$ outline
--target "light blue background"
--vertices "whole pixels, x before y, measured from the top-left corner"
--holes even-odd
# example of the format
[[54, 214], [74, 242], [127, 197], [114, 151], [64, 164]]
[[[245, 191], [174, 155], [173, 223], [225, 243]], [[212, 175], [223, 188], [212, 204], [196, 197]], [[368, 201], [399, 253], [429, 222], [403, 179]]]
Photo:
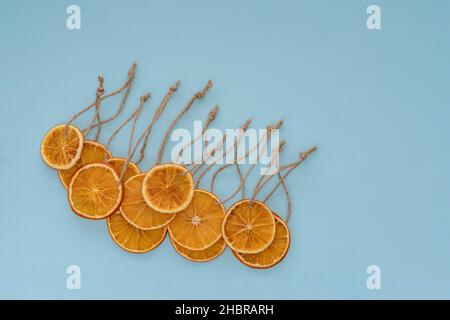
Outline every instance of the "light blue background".
[[[214, 299], [393, 298], [450, 298], [450, 93], [450, 43], [450, 1], [260, 1], [3, 1], [0, 10], [0, 94], [1, 98], [0, 115], [0, 298], [51, 298], [74, 299], [108, 298], [185, 299], [210, 298]], [[194, 264], [177, 255], [167, 240], [157, 249], [143, 256], [125, 253], [110, 240], [104, 221], [94, 222], [81, 219], [72, 213], [67, 203], [65, 191], [54, 172], [43, 163], [39, 154], [40, 139], [51, 126], [63, 122], [93, 98], [97, 74], [104, 74], [107, 91], [117, 87], [124, 81], [128, 67], [134, 60], [139, 63], [136, 81], [126, 111], [131, 112], [141, 94], [149, 90], [154, 97], [145, 113], [147, 120], [169, 85], [179, 78], [183, 83], [155, 131], [143, 169], [147, 169], [153, 164], [157, 147], [167, 125], [189, 97], [210, 78], [216, 83], [214, 89], [179, 126], [191, 128], [193, 119], [202, 120], [213, 104], [220, 103], [221, 111], [215, 126], [223, 129], [238, 126], [247, 117], [254, 116], [254, 127], [263, 127], [281, 118], [286, 120], [280, 136], [288, 141], [282, 162], [292, 161], [299, 151], [317, 143], [320, 149], [287, 181], [295, 204], [291, 222], [292, 244], [288, 258], [275, 268], [263, 271], [249, 269], [240, 264], [228, 250], [216, 260], [207, 264]], [[382, 31], [369, 31], [366, 27], [366, 7], [374, 2], [382, 9]], [[69, 31], [66, 27], [66, 7], [74, 2], [82, 10], [82, 30]], [[366, 267], [373, 264], [380, 265], [382, 272], [382, 290], [369, 291], [366, 287]], [[82, 291], [66, 289], [66, 266], [78, 264], [82, 270]], [[226, 195], [238, 181], [233, 175], [221, 177], [220, 195]], [[113, 143], [112, 150], [116, 155], [125, 155], [127, 136], [125, 132]], [[280, 191], [269, 204], [283, 215], [287, 206]], [[104, 105], [115, 109], [118, 99]], [[76, 122], [82, 127], [87, 123], [87, 117]]]

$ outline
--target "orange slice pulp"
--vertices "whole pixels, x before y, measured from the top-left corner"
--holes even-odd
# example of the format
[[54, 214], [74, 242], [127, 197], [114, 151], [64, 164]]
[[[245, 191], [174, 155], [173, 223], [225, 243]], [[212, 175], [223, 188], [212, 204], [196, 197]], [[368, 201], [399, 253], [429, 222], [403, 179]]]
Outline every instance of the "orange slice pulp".
[[192, 176], [187, 169], [182, 166], [175, 164], [162, 164], [154, 167], [147, 173], [144, 179], [142, 189], [142, 193], [145, 201], [150, 207], [156, 211], [164, 213], [176, 213], [187, 208], [193, 198], [194, 192], [194, 181]]
[[219, 198], [207, 191], [196, 189], [192, 200], [187, 208], [177, 213], [175, 217], [169, 224], [169, 232], [172, 240], [179, 245], [190, 250], [203, 250], [210, 247], [222, 237], [221, 230], [222, 224], [225, 214], [225, 209]]
[[178, 254], [191, 261], [198, 262], [207, 262], [212, 260], [222, 254], [226, 247], [225, 241], [221, 237], [218, 241], [208, 248], [203, 250], [190, 250], [183, 247], [179, 245], [170, 237], [169, 237], [172, 244]]
[[255, 200], [241, 200], [233, 205], [228, 211], [223, 222], [222, 229], [222, 233], [225, 241], [232, 250], [241, 253], [258, 253], [266, 249], [272, 242], [275, 236], [275, 219], [270, 209], [262, 202]]
[[47, 132], [41, 144], [41, 155], [45, 163], [52, 168], [62, 170], [69, 169], [74, 166], [79, 159], [82, 151], [84, 139], [82, 134], [77, 127], [69, 125], [66, 133], [66, 125], [62, 124], [54, 127]]
[[58, 175], [61, 181], [67, 190], [70, 183], [70, 181], [75, 172], [82, 166], [86, 164], [97, 162], [102, 162], [106, 159], [111, 158], [111, 153], [101, 144], [97, 142], [93, 141], [85, 140], [83, 146], [80, 159], [76, 163], [72, 168], [65, 170], [59, 170]]
[[289, 229], [287, 225], [278, 215], [274, 214], [276, 226], [275, 237], [273, 241], [269, 246], [269, 247], [259, 253], [255, 254], [245, 254], [234, 252], [233, 253], [242, 263], [250, 267], [260, 269], [269, 268], [274, 266], [280, 262], [284, 259], [289, 249], [290, 245], [290, 234]]
[[[119, 157], [115, 157], [108, 160], [107, 163], [112, 166], [120, 178], [120, 176], [122, 173], [123, 168], [127, 160], [127, 159]], [[138, 166], [134, 163], [130, 161], [128, 165], [127, 170], [124, 175], [122, 182], [126, 182], [127, 180], [133, 176], [138, 174], [141, 173], [141, 172]]]
[[116, 211], [119, 207], [123, 197], [123, 189], [122, 184], [119, 184], [119, 177], [112, 167], [104, 163], [91, 163], [83, 166], [76, 171], [69, 184], [68, 193], [69, 202], [72, 209], [75, 213], [83, 217], [91, 219], [102, 219], [107, 217]]
[[160, 228], [171, 222], [175, 216], [175, 214], [167, 214], [158, 212], [149, 207], [142, 196], [142, 186], [144, 178], [146, 174], [142, 173], [143, 174], [138, 174], [128, 179], [124, 185], [125, 191], [124, 198], [120, 208], [120, 210], [124, 218], [131, 224], [137, 228], [144, 230], [151, 230]]
[[124, 219], [120, 212], [116, 212], [107, 219], [107, 224], [109, 232], [114, 242], [127, 251], [133, 253], [144, 253], [154, 249], [161, 244], [164, 239], [167, 232], [167, 227], [151, 230], [141, 230], [136, 228]]

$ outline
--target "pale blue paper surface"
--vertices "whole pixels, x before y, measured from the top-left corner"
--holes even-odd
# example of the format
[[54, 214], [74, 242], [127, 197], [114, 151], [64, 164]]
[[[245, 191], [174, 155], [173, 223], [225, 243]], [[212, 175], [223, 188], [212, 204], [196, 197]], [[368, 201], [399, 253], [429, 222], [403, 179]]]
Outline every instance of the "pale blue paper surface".
[[[151, 1], [98, 1], [75, 1], [81, 8], [82, 30], [67, 30], [66, 23], [68, 1], [3, 1], [0, 11], [1, 69], [0, 144], [0, 299], [19, 298], [89, 299], [94, 298], [179, 299], [292, 299], [331, 298], [335, 299], [450, 298], [450, 62], [450, 3], [446, 1]], [[128, 67], [135, 60], [139, 64], [135, 83], [126, 111], [131, 112], [141, 94], [149, 91], [154, 95], [143, 116], [148, 119], [168, 87], [179, 78], [183, 83], [155, 130], [143, 168], [147, 170], [154, 163], [156, 151], [167, 125], [192, 94], [210, 78], [216, 84], [209, 95], [179, 125], [191, 129], [193, 120], [204, 120], [207, 112], [217, 103], [221, 111], [214, 126], [221, 129], [237, 127], [248, 117], [253, 116], [255, 128], [263, 128], [281, 118], [286, 121], [280, 136], [288, 141], [281, 161], [292, 161], [301, 150], [318, 143], [319, 151], [288, 179], [294, 211], [291, 221], [292, 245], [287, 258], [275, 268], [261, 271], [249, 269], [240, 264], [228, 250], [216, 260], [207, 264], [195, 264], [180, 257], [166, 240], [159, 248], [145, 255], [130, 255], [111, 242], [104, 223], [83, 220], [72, 213], [57, 175], [43, 163], [39, 154], [40, 139], [51, 126], [65, 121], [93, 98], [97, 74], [104, 74], [107, 91], [118, 87], [125, 80]], [[382, 12], [382, 30], [369, 31], [366, 26], [366, 7], [378, 3]], [[66, 289], [66, 268], [74, 263], [82, 269], [82, 290]], [[381, 290], [368, 290], [366, 268], [375, 263], [382, 271]], [[235, 175], [221, 176], [218, 194], [225, 197], [237, 183]], [[113, 154], [125, 155], [128, 135], [124, 132], [112, 144]], [[285, 215], [286, 206], [282, 192], [278, 192], [269, 204], [273, 210]], [[114, 126], [107, 126], [102, 137], [103, 142]], [[105, 105], [113, 109], [119, 103], [117, 99]], [[82, 127], [88, 122], [85, 117], [76, 123]]]

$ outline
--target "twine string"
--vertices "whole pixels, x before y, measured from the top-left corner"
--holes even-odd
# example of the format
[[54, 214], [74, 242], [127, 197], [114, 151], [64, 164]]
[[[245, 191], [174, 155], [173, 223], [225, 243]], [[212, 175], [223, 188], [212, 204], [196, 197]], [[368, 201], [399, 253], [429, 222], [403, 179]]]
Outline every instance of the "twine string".
[[[244, 136], [245, 132], [248, 128], [252, 121], [252, 118], [248, 118], [245, 122], [241, 127], [239, 130], [240, 134], [238, 138], [234, 143], [232, 147], [228, 148], [225, 152], [226, 153], [222, 153], [221, 157], [209, 165], [208, 166], [199, 176], [197, 180], [196, 187], [196, 189], [199, 185], [202, 179], [206, 174], [208, 172], [209, 172], [216, 163], [216, 162], [221, 160], [225, 157], [232, 151], [233, 151], [235, 157], [236, 153], [236, 149], [237, 147], [240, 143]], [[204, 164], [204, 161], [201, 165], [196, 168], [195, 172], [192, 172], [192, 175], [195, 175]]]
[[[249, 150], [247, 152], [244, 157], [238, 158], [235, 163], [236, 169], [239, 175], [240, 168], [237, 162], [243, 158], [246, 159], [256, 150], [261, 146], [261, 150], [257, 154], [256, 162], [258, 162], [263, 153], [265, 152], [268, 146], [268, 139], [270, 138], [272, 130], [279, 129], [282, 125], [284, 121], [280, 120], [274, 125], [268, 126], [265, 134], [261, 137], [256, 146]], [[251, 165], [248, 171], [244, 177], [240, 176], [240, 184], [234, 192], [228, 197], [223, 201], [225, 203], [232, 199], [241, 189], [242, 191], [242, 199], [246, 198], [245, 197], [245, 184], [248, 178], [252, 172], [256, 165], [256, 163]], [[214, 193], [215, 181], [218, 175], [226, 169], [232, 165], [227, 163], [217, 170], [212, 176], [210, 187], [212, 193], [213, 191]], [[285, 143], [284, 139], [280, 143], [279, 147], [281, 151]], [[262, 144], [265, 140], [266, 143]]]
[[[307, 159], [310, 154], [317, 150], [317, 146], [314, 146], [305, 152], [301, 152], [299, 155], [299, 159], [287, 165], [283, 166], [279, 168], [278, 173], [280, 170], [282, 171], [286, 169], [288, 170], [279, 180], [277, 184], [275, 185], [271, 191], [266, 197], [267, 201], [270, 198], [280, 185], [293, 170], [298, 167], [301, 163]], [[251, 200], [252, 201], [254, 200], [256, 196], [273, 177], [275, 175], [271, 175], [269, 176], [263, 181], [265, 182], [260, 183], [259, 187], [255, 188]]]
[[176, 83], [171, 86], [158, 107], [155, 112], [150, 123], [144, 131], [143, 135], [139, 138], [135, 146], [130, 154], [132, 159], [139, 144], [143, 141], [143, 144], [140, 150], [140, 154], [139, 158], [136, 163], [137, 164], [141, 163], [145, 156], [147, 146], [150, 135], [155, 124], [158, 120], [164, 111], [170, 99], [177, 90], [179, 85], [180, 81], [176, 81]]
[[194, 94], [187, 104], [184, 108], [172, 122], [168, 128], [167, 129], [165, 135], [159, 148], [156, 164], [160, 164], [164, 153], [164, 149], [167, 142], [169, 136], [173, 129], [181, 118], [187, 113], [194, 103], [195, 101], [203, 98], [212, 86], [213, 84], [211, 80], [209, 80], [202, 90]]
[[[108, 151], [110, 148], [111, 143], [120, 131], [132, 120], [139, 115], [140, 115], [143, 104], [148, 100], [149, 96], [148, 94], [141, 97], [140, 102], [138, 106], [119, 126], [114, 131], [109, 138], [105, 146]], [[107, 160], [107, 156], [105, 153], [105, 161]], [[143, 98], [143, 97], [147, 97], [148, 98]]]
[[[219, 106], [215, 106], [208, 114], [208, 116], [202, 129], [201, 133], [196, 136], [195, 138], [185, 145], [182, 148], [177, 156], [176, 161], [178, 163], [181, 157], [184, 153], [187, 148], [194, 144], [199, 140], [202, 139], [206, 131], [209, 127], [210, 125], [215, 119], [219, 111]], [[185, 167], [187, 167], [191, 164], [185, 164]]]
[[125, 174], [128, 168], [130, 162], [131, 156], [131, 152], [134, 136], [137, 121], [141, 115], [144, 104], [149, 100], [150, 96], [148, 93], [140, 97], [140, 102], [138, 106], [131, 116], [116, 130], [115, 134], [117, 134], [123, 127], [125, 125], [132, 119], [133, 121], [128, 146], [128, 155], [126, 159], [126, 161], [122, 169], [119, 180], [118, 184], [122, 183]]
[[[242, 189], [241, 187], [242, 193], [242, 198], [245, 198], [245, 184], [244, 177], [242, 173], [241, 169], [238, 163], [235, 163], [235, 167], [240, 181], [240, 185], [242, 185]], [[239, 191], [239, 190], [234, 192], [237, 194]], [[228, 202], [228, 199], [227, 200]]]
[[[111, 93], [104, 95], [103, 94], [99, 101], [102, 101], [109, 98], [114, 96], [120, 93], [125, 89], [131, 87], [131, 83], [134, 78], [135, 68], [136, 68], [136, 64], [134, 63], [131, 67], [128, 73], [128, 79], [126, 83], [121, 87], [115, 91]], [[96, 106], [96, 101], [94, 101], [94, 102], [87, 106], [82, 109], [70, 118], [66, 125], [65, 130], [65, 134], [67, 134], [68, 128], [73, 122], [75, 120], [83, 114], [91, 109]], [[93, 125], [91, 129], [102, 125], [110, 121], [115, 120], [111, 118], [100, 122], [95, 125]], [[81, 132], [85, 133], [86, 129]]]
[[[206, 155], [202, 154], [202, 158], [199, 160], [202, 160], [200, 164], [196, 164], [190, 171], [192, 175], [194, 175], [199, 172], [199, 170], [207, 163], [205, 162], [212, 158], [216, 153], [222, 149], [228, 137], [227, 132], [223, 137], [221, 142], [217, 144], [217, 145], [211, 152]], [[234, 146], [231, 147], [226, 150], [225, 154], [223, 153], [221, 154], [223, 155], [212, 164], [210, 166], [214, 165], [217, 161], [223, 159], [225, 155], [227, 155], [230, 151], [234, 150], [236, 145], [239, 143], [243, 136], [244, 135], [240, 135], [239, 140], [239, 142], [235, 142]], [[246, 122], [240, 127], [239, 131], [241, 132], [245, 132], [253, 120], [250, 118], [246, 120]]]
[[[98, 99], [96, 98], [95, 113], [96, 118], [96, 122], [99, 123], [101, 122], [100, 111], [100, 105], [102, 100], [101, 97], [103, 97], [104, 93], [104, 89], [102, 87], [102, 92], [98, 93], [99, 89], [97, 89], [97, 95], [101, 96], [100, 97], [100, 99]], [[95, 137], [95, 141], [98, 142], [99, 140], [102, 129], [102, 125], [98, 125]]]
[[[125, 91], [118, 108], [115, 114], [108, 118], [93, 125], [91, 129], [98, 127], [115, 120], [122, 112], [125, 106], [127, 100], [129, 96], [132, 86], [133, 81], [135, 76], [135, 72], [136, 64], [133, 64], [128, 72], [128, 79], [126, 83], [120, 88], [113, 92], [104, 96], [101, 100], [114, 96], [120, 93], [124, 90], [126, 90]], [[83, 133], [87, 131], [87, 128], [82, 131]]]
[[[96, 91], [96, 96], [94, 104], [95, 108], [95, 113], [92, 119], [88, 125], [87, 129], [83, 132], [83, 136], [86, 137], [89, 132], [96, 121], [99, 121], [99, 115], [101, 100], [102, 95], [103, 97], [104, 91], [104, 79], [101, 75], [98, 78], [99, 85]], [[98, 133], [99, 135], [99, 131], [101, 128], [101, 126], [98, 126], [97, 134]], [[66, 128], [67, 130], [67, 125]]]
[[[260, 146], [261, 142], [265, 139], [266, 135], [261, 137], [257, 145], [253, 148], [247, 151], [245, 155], [239, 158], [232, 164], [225, 164], [215, 171], [212, 175], [210, 186], [211, 192], [214, 192], [215, 182], [217, 178], [218, 174], [222, 172], [233, 165], [234, 165], [238, 174], [240, 179], [240, 183], [233, 193], [222, 202], [225, 203], [232, 199], [242, 188], [242, 198], [245, 198], [245, 182], [248, 176], [248, 174], [244, 177], [237, 162], [242, 159], [247, 159], [254, 151], [256, 149]], [[257, 159], [259, 161], [259, 153]]]
[[[289, 191], [284, 180], [283, 180], [280, 172], [277, 172], [277, 175], [282, 187], [285, 194], [286, 199], [287, 203], [287, 215], [285, 219], [285, 222], [288, 223], [292, 213], [292, 203]], [[267, 202], [267, 200], [271, 197], [266, 197], [263, 202]]]
[[[102, 129], [102, 125], [99, 125], [97, 128], [96, 134], [95, 137], [95, 141], [98, 142], [99, 140]], [[99, 123], [101, 122], [100, 113], [100, 108], [96, 108], [96, 122]]]
[[[261, 174], [261, 176], [258, 180], [253, 190], [252, 196], [250, 199], [250, 205], [255, 198], [257, 194], [263, 187], [265, 185], [270, 182], [270, 181], [273, 177], [273, 175], [269, 175], [267, 174], [271, 168], [271, 167], [266, 170], [264, 174]], [[279, 156], [282, 151], [284, 146], [284, 141], [282, 145], [281, 143], [279, 146], [272, 150], [272, 159], [276, 156], [280, 157]], [[285, 166], [289, 168], [293, 164], [289, 164]], [[279, 171], [283, 168], [279, 166], [278, 171]]]
[[[223, 137], [221, 142], [217, 144], [217, 146], [207, 155], [205, 156], [202, 152], [200, 159], [196, 159], [193, 164], [191, 169], [189, 169], [189, 170], [193, 176], [194, 175], [204, 166], [206, 161], [210, 159], [213, 156], [221, 149], [222, 149], [225, 142], [227, 138], [227, 134], [226, 133]], [[209, 141], [205, 141], [205, 148], [209, 145]], [[197, 162], [201, 162], [202, 163], [197, 163]]]
[[159, 118], [166, 107], [170, 99], [177, 89], [179, 84], [179, 80], [175, 84], [170, 87], [167, 93], [161, 102], [160, 105], [155, 112], [150, 123], [138, 139], [136, 143], [132, 149], [130, 155], [130, 159], [132, 159], [142, 141], [144, 141], [144, 143], [140, 150], [140, 157], [136, 164], [139, 164], [144, 158], [148, 139], [154, 125]]

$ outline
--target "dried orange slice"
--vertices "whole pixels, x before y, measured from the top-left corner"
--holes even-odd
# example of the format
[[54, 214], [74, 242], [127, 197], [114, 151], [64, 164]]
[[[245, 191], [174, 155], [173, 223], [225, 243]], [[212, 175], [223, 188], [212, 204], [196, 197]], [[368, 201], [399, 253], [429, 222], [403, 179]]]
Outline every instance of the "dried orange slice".
[[127, 180], [124, 186], [125, 190], [124, 198], [120, 208], [120, 210], [124, 218], [131, 224], [137, 228], [144, 230], [151, 230], [163, 227], [173, 220], [176, 214], [167, 214], [158, 212], [149, 207], [142, 196], [142, 186], [144, 178], [146, 174], [142, 173], [134, 176]]
[[120, 247], [129, 252], [136, 253], [145, 253], [155, 248], [161, 244], [164, 239], [167, 232], [167, 227], [151, 230], [141, 230], [136, 228], [124, 219], [120, 212], [116, 212], [107, 219], [108, 230], [112, 238]]
[[82, 134], [77, 127], [69, 125], [66, 133], [66, 125], [64, 124], [53, 127], [45, 136], [41, 144], [41, 155], [46, 164], [52, 168], [61, 170], [68, 169], [74, 166], [79, 159], [82, 151], [84, 139]]
[[119, 208], [123, 195], [123, 188], [119, 181], [119, 176], [110, 165], [103, 163], [94, 163], [85, 165], [76, 171], [70, 182], [68, 190], [69, 203], [73, 211], [80, 216], [91, 219], [102, 219], [107, 217], [113, 213]]
[[266, 249], [259, 253], [255, 254], [246, 254], [235, 252], [232, 253], [244, 264], [250, 267], [260, 269], [269, 268], [274, 266], [283, 260], [287, 253], [289, 249], [290, 243], [290, 234], [289, 229], [287, 225], [278, 215], [274, 214], [276, 227], [275, 236], [274, 240]]
[[142, 192], [144, 199], [151, 208], [159, 212], [166, 213], [175, 213], [187, 208], [193, 198], [194, 192], [194, 181], [192, 176], [188, 170], [182, 166], [175, 164], [162, 164], [154, 167], [147, 173], [143, 181]]
[[187, 208], [177, 213], [175, 217], [168, 226], [171, 239], [179, 245], [190, 250], [203, 250], [209, 248], [221, 238], [221, 230], [222, 224], [225, 214], [225, 209], [219, 198], [207, 191], [196, 189], [192, 200]]
[[189, 260], [196, 262], [207, 262], [212, 260], [222, 254], [226, 247], [225, 241], [221, 238], [215, 243], [210, 247], [206, 249], [197, 251], [187, 249], [179, 245], [169, 236], [171, 242], [177, 253]]
[[83, 147], [80, 158], [72, 168], [65, 170], [59, 170], [58, 173], [60, 179], [66, 189], [68, 188], [70, 181], [75, 172], [82, 166], [86, 164], [97, 162], [102, 162], [106, 159], [111, 158], [111, 153], [101, 144], [94, 141], [84, 140]]
[[[119, 176], [119, 178], [121, 174], [124, 166], [127, 160], [127, 159], [119, 157], [115, 157], [108, 160], [107, 163], [113, 167], [116, 172]], [[134, 163], [130, 161], [128, 165], [127, 170], [124, 175], [122, 181], [125, 182], [130, 178], [135, 175], [141, 173], [141, 172], [138, 166]]]
[[266, 249], [272, 242], [275, 236], [275, 219], [270, 209], [263, 203], [259, 201], [241, 200], [233, 205], [228, 211], [223, 222], [222, 231], [224, 239], [228, 246], [234, 251], [241, 253], [258, 253]]

